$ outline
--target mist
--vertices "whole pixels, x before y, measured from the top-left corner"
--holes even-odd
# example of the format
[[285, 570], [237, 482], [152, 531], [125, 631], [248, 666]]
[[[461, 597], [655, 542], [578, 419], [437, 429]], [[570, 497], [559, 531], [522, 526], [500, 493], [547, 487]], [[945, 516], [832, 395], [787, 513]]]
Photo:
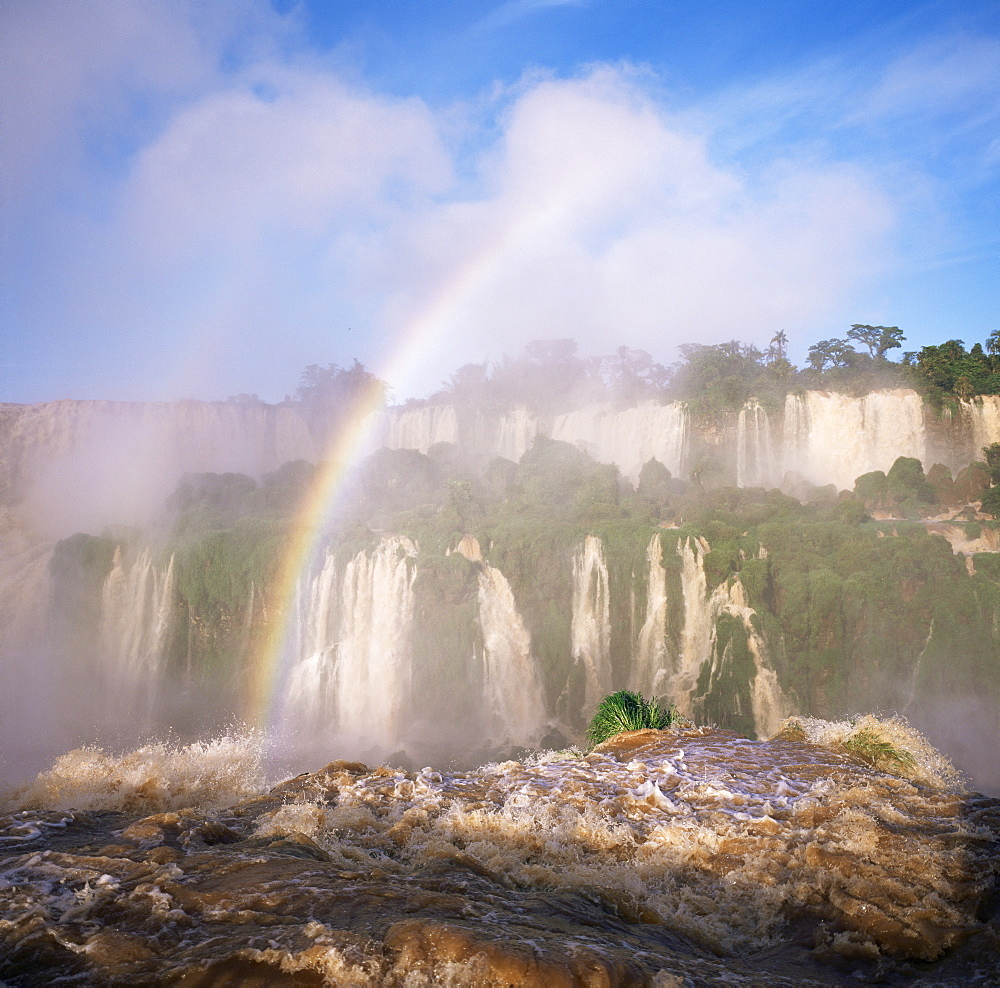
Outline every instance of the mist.
[[[536, 746], [573, 744], [602, 694], [638, 684], [695, 719], [766, 737], [789, 715], [906, 714], [984, 790], [997, 788], [989, 757], [999, 728], [975, 690], [993, 691], [989, 659], [996, 647], [985, 616], [962, 633], [952, 615], [991, 598], [989, 539], [963, 528], [994, 529], [970, 504], [970, 462], [997, 420], [995, 396], [981, 396], [943, 433], [913, 390], [894, 388], [857, 397], [823, 389], [823, 381], [903, 374], [903, 364], [797, 371], [779, 354], [736, 343], [685, 348], [685, 359], [668, 368], [644, 352], [621, 348], [603, 358], [579, 353], [574, 339], [534, 341], [521, 355], [457, 368], [431, 400], [374, 407], [385, 388], [362, 365], [307, 369], [293, 399], [275, 407], [250, 397], [223, 403], [61, 403], [7, 408], [2, 455], [5, 497], [3, 602], [8, 775], [34, 771], [69, 746], [99, 742], [119, 750], [166, 733], [185, 741], [239, 728], [263, 731], [275, 760], [301, 770], [332, 752], [366, 761], [474, 763]], [[855, 687], [817, 687], [802, 621], [842, 622], [823, 662], [832, 675], [880, 661]], [[907, 521], [885, 490], [866, 496], [865, 477], [895, 478], [906, 462], [927, 524]], [[301, 515], [325, 477], [324, 452], [351, 448], [355, 460], [340, 465], [323, 517]], [[833, 524], [840, 547], [803, 564], [797, 543]], [[295, 520], [312, 526], [307, 551], [288, 557]], [[948, 472], [948, 486], [926, 487], [920, 462]], [[876, 599], [871, 571], [894, 588], [883, 606]], [[717, 367], [743, 368], [744, 393], [735, 378], [706, 372]], [[365, 439], [345, 444], [345, 422]], [[962, 662], [947, 659], [961, 641]]]

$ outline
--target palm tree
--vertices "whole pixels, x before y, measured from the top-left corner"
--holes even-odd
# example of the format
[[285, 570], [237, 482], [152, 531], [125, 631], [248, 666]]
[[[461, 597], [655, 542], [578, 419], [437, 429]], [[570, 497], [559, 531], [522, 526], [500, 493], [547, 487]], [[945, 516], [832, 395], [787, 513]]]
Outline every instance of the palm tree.
[[786, 358], [787, 344], [787, 335], [783, 330], [779, 330], [772, 338], [767, 353], [767, 357], [769, 364]]

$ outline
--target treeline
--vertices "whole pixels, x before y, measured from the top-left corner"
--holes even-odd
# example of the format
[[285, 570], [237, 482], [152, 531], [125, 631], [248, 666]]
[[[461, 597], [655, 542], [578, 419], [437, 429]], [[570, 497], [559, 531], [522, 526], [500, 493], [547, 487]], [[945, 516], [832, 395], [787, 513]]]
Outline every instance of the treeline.
[[715, 344], [683, 344], [677, 347], [680, 359], [668, 367], [643, 350], [621, 346], [608, 356], [580, 357], [576, 342], [570, 339], [532, 341], [520, 355], [491, 363], [466, 364], [453, 373], [436, 394], [414, 404], [451, 403], [503, 411], [522, 404], [540, 415], [595, 402], [628, 405], [647, 400], [689, 402], [694, 411], [709, 414], [737, 410], [754, 397], [766, 406], [779, 407], [788, 393], [805, 389], [836, 390], [857, 395], [888, 387], [911, 387], [935, 405], [983, 394], [1000, 394], [1000, 329], [992, 333], [984, 346], [976, 342], [968, 352], [960, 339], [903, 352], [899, 361], [891, 359], [893, 351], [901, 351], [906, 338], [898, 327], [853, 324], [843, 337], [819, 341], [809, 348], [806, 365], [798, 368], [788, 358], [788, 339], [785, 331], [776, 332], [765, 349], [736, 340]]
[[[682, 344], [677, 347], [681, 359], [667, 367], [644, 350], [620, 346], [610, 355], [582, 357], [574, 339], [534, 340], [517, 356], [505, 355], [500, 361], [465, 364], [452, 373], [439, 390], [425, 399], [408, 399], [410, 405], [449, 403], [502, 412], [521, 405], [543, 416], [598, 401], [624, 406], [643, 401], [688, 401], [696, 412], [710, 414], [737, 410], [753, 397], [770, 407], [779, 407], [788, 393], [808, 388], [861, 394], [887, 387], [913, 387], [935, 406], [984, 394], [1000, 394], [1000, 329], [993, 331], [984, 345], [977, 342], [967, 351], [961, 339], [903, 352], [898, 362], [889, 358], [892, 351], [901, 350], [906, 338], [898, 327], [853, 324], [844, 337], [822, 340], [809, 347], [806, 365], [799, 368], [788, 359], [788, 335], [778, 330], [765, 348], [736, 340], [714, 344]], [[299, 408], [315, 429], [327, 428], [362, 403], [372, 408], [389, 402], [389, 386], [356, 359], [350, 367], [310, 365], [303, 371], [299, 388], [286, 402]], [[243, 403], [260, 402], [256, 395], [235, 395], [228, 400]]]

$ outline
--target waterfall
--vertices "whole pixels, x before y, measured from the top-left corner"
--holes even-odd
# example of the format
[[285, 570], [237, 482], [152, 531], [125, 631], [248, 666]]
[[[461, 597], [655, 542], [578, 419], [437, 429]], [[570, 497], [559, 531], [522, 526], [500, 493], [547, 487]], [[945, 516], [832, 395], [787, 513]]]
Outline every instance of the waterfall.
[[472, 562], [483, 562], [482, 550], [479, 541], [475, 536], [467, 535], [463, 535], [459, 541], [454, 551]]
[[646, 403], [619, 411], [603, 406], [592, 406], [555, 417], [551, 438], [569, 442], [579, 446], [600, 462], [616, 464], [624, 477], [636, 484], [643, 464], [654, 457], [668, 468], [675, 477], [687, 476], [689, 436], [689, 417], [686, 405], [682, 403], [663, 405]]
[[1000, 440], [1000, 396], [985, 395], [961, 403], [963, 411], [972, 424], [973, 444], [971, 459], [982, 459], [982, 448]]
[[527, 408], [519, 406], [511, 412], [502, 414], [498, 417], [493, 454], [517, 462], [531, 446], [537, 432], [537, 421]]
[[173, 556], [163, 571], [155, 566], [148, 548], [142, 549], [130, 565], [126, 567], [120, 545], [115, 549], [112, 568], [105, 580], [101, 598], [100, 661], [107, 671], [110, 686], [118, 694], [124, 693], [133, 697], [139, 688], [154, 689], [157, 683], [171, 619], [174, 585]]
[[737, 425], [737, 487], [771, 486], [781, 480], [776, 475], [769, 420], [766, 410], [754, 399], [745, 404], [739, 413]]
[[775, 732], [783, 719], [792, 712], [781, 688], [776, 674], [767, 657], [765, 643], [751, 621], [756, 612], [747, 603], [744, 589], [738, 577], [719, 585], [709, 595], [704, 566], [704, 556], [710, 549], [704, 539], [687, 538], [677, 546], [682, 561], [681, 582], [685, 608], [685, 619], [680, 658], [668, 683], [667, 694], [685, 716], [691, 717], [693, 713], [693, 695], [704, 663], [710, 660], [715, 668], [724, 658], [716, 653], [716, 620], [725, 613], [740, 620], [746, 632], [749, 646], [756, 668], [749, 699], [753, 710], [755, 729], [759, 736], [767, 736]]
[[644, 694], [649, 693], [655, 697], [663, 693], [666, 679], [669, 675], [666, 635], [667, 605], [666, 570], [662, 561], [662, 546], [659, 534], [654, 533], [649, 542], [646, 553], [649, 566], [647, 583], [646, 616], [639, 633], [632, 677], [632, 688]]
[[834, 393], [812, 392], [786, 397], [783, 435], [784, 469], [793, 470], [817, 485], [834, 484], [840, 489], [852, 489], [857, 476], [875, 470], [888, 471], [898, 456], [914, 457], [924, 462], [927, 452], [922, 400], [914, 391], [891, 390], [871, 393], [859, 398]]
[[932, 615], [927, 636], [925, 640], [924, 645], [915, 662], [910, 682], [907, 700], [902, 710], [904, 716], [908, 716], [916, 698], [920, 672], [929, 646], [934, 632], [934, 619]]
[[289, 677], [285, 707], [286, 720], [311, 734], [336, 735], [382, 748], [397, 743], [404, 734], [410, 698], [410, 633], [413, 616], [414, 545], [408, 538], [384, 537], [376, 550], [358, 552], [339, 573], [335, 560], [329, 553], [319, 573], [310, 581], [300, 613], [300, 656]]
[[479, 585], [478, 598], [480, 623], [484, 642], [484, 698], [490, 728], [496, 741], [502, 738], [524, 744], [537, 734], [545, 719], [544, 703], [540, 681], [531, 652], [530, 636], [517, 609], [509, 583], [499, 569], [484, 564], [478, 578]]
[[575, 663], [582, 663], [585, 673], [585, 708], [592, 711], [611, 687], [610, 648], [610, 604], [608, 574], [601, 539], [588, 535], [573, 557], [572, 634], [572, 654]]
[[690, 537], [678, 544], [677, 550], [681, 558], [681, 587], [685, 614], [679, 658], [667, 685], [667, 694], [685, 716], [692, 716], [691, 698], [703, 663], [711, 657], [715, 615], [708, 597], [703, 555], [708, 549], [707, 542]]
[[100, 401], [59, 401], [37, 405], [6, 406], [0, 437], [0, 494], [10, 503], [23, 499], [31, 503], [32, 519], [46, 534], [57, 538], [78, 531], [98, 531], [110, 524], [144, 524], [173, 490], [185, 472], [242, 472], [256, 477], [297, 458], [316, 461], [318, 452], [306, 422], [295, 408], [263, 404], [186, 401], [137, 403]]
[[419, 408], [402, 410], [390, 415], [386, 445], [392, 449], [414, 449], [426, 454], [432, 445], [442, 442], [459, 443], [459, 433], [458, 419], [455, 407], [451, 405], [430, 405]]

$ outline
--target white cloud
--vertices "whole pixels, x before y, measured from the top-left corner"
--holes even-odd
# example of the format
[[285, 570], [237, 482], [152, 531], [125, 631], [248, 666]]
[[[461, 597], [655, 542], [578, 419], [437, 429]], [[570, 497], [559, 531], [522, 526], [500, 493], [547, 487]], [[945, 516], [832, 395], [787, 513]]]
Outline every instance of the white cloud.
[[0, 120], [0, 141], [3, 147], [3, 184], [9, 198], [17, 200], [47, 187], [57, 175], [65, 179], [68, 164], [79, 170], [87, 166], [83, 151], [95, 141], [120, 142], [132, 128], [143, 129], [136, 119], [137, 107], [152, 111], [162, 100], [190, 96], [217, 80], [220, 53], [235, 37], [245, 37], [249, 28], [269, 25], [263, 36], [273, 38], [278, 22], [266, 14], [268, 8], [241, 0], [227, 5], [226, 16], [218, 16], [192, 0], [178, 0], [170, 4], [107, 0], [100, 3], [82, 3], [75, 0], [15, 0], [0, 7], [0, 99], [4, 107]]
[[234, 87], [205, 98], [180, 112], [161, 136], [141, 154], [127, 190], [127, 222], [139, 237], [151, 239], [157, 259], [206, 243], [241, 252], [277, 233], [314, 237], [329, 233], [336, 223], [367, 225], [387, 208], [440, 189], [449, 181], [449, 163], [430, 113], [419, 100], [388, 100], [364, 93], [352, 93], [334, 79], [316, 75], [273, 73], [263, 99], [249, 86]]
[[[625, 67], [597, 67], [577, 79], [530, 78], [495, 97], [494, 118], [456, 130], [461, 113], [347, 86], [330, 69], [280, 52], [284, 22], [271, 24], [268, 42], [233, 71], [221, 70], [221, 50], [245, 22], [197, 23], [198, 5], [99, 5], [123, 20], [108, 41], [109, 22], [77, 24], [85, 5], [41, 4], [51, 16], [17, 26], [24, 44], [58, 23], [58, 51], [67, 54], [74, 30], [94, 41], [86, 54], [20, 88], [46, 121], [19, 166], [62, 147], [81, 147], [80, 107], [98, 108], [104, 93], [138, 94], [156, 124], [103, 180], [100, 197], [79, 177], [81, 198], [105, 203], [71, 222], [36, 195], [33, 216], [58, 219], [33, 316], [39, 324], [74, 328], [77, 351], [108, 346], [107, 361], [129, 358], [136, 364], [137, 392], [171, 381], [171, 388], [213, 394], [255, 390], [271, 398], [293, 388], [295, 373], [306, 363], [359, 357], [374, 365], [419, 329], [425, 345], [397, 389], [427, 391], [463, 361], [515, 350], [534, 337], [575, 336], [585, 352], [605, 352], [623, 343], [671, 361], [676, 343], [737, 337], [754, 341], [822, 319], [880, 266], [894, 218], [891, 198], [868, 173], [818, 156], [740, 165], [713, 157], [710, 129], [667, 113], [642, 74]], [[175, 48], [190, 53], [178, 63], [165, 56]], [[356, 339], [335, 338], [352, 324]]]
[[[520, 95], [508, 110], [499, 144], [484, 158], [484, 194], [476, 201], [434, 207], [418, 217], [403, 217], [403, 231], [391, 241], [408, 249], [390, 251], [380, 270], [393, 289], [385, 315], [401, 334], [421, 312], [433, 312], [443, 340], [428, 353], [428, 362], [476, 358], [485, 350], [514, 349], [535, 337], [574, 336], [586, 352], [605, 352], [622, 343], [647, 349], [666, 361], [673, 359], [676, 343], [736, 338], [764, 341], [778, 328], [793, 330], [822, 316], [878, 267], [892, 219], [890, 199], [863, 171], [827, 162], [786, 160], [750, 174], [712, 163], [705, 138], [685, 131], [624, 74], [604, 68], [580, 80], [541, 82]], [[405, 258], [417, 244], [431, 244], [432, 265], [425, 252], [413, 277]]]

